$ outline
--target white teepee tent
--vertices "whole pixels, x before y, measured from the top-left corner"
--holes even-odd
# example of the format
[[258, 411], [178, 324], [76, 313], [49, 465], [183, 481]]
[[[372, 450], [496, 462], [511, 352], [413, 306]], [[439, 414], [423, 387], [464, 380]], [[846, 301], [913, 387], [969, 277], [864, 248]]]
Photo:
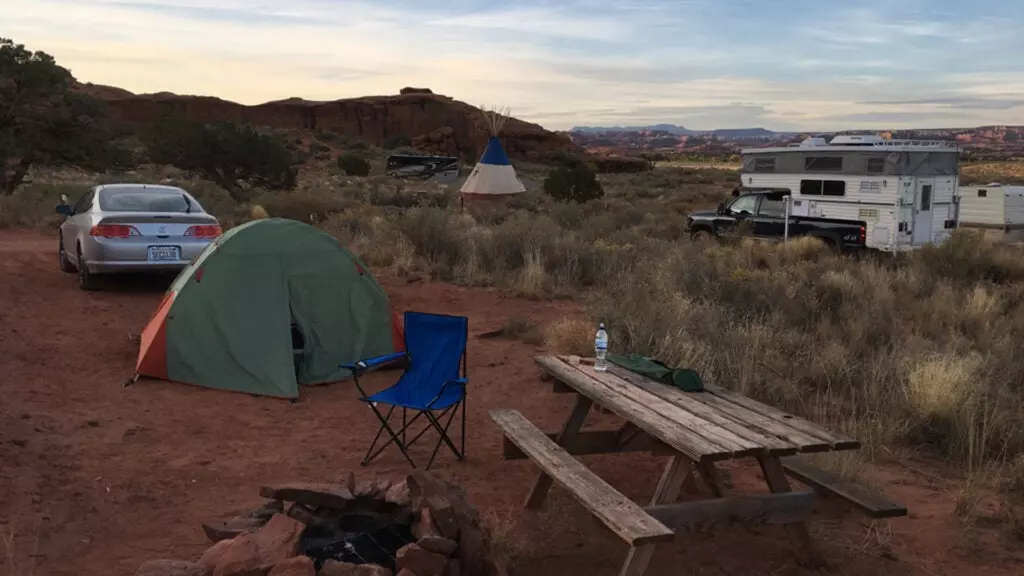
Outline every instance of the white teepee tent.
[[493, 109], [483, 111], [491, 135], [483, 154], [461, 189], [462, 196], [477, 199], [497, 199], [525, 192], [525, 188], [518, 178], [512, 165], [498, 138], [502, 128], [509, 116], [510, 109], [497, 110]]

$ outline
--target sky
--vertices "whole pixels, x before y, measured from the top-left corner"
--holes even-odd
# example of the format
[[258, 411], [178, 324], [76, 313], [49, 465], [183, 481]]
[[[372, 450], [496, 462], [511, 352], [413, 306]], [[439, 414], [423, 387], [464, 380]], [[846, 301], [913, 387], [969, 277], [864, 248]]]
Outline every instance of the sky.
[[396, 93], [404, 86], [425, 87], [477, 106], [509, 106], [515, 116], [559, 131], [577, 125], [641, 125], [666, 122], [697, 129], [764, 127], [777, 130], [831, 130], [1024, 124], [1024, 36], [1018, 32], [1024, 13], [1023, 0], [588, 0], [487, 2], [479, 0], [79, 0], [0, 0], [0, 35], [53, 55], [81, 81], [118, 86], [137, 93], [166, 91], [213, 96], [247, 104], [294, 97], [318, 100]]

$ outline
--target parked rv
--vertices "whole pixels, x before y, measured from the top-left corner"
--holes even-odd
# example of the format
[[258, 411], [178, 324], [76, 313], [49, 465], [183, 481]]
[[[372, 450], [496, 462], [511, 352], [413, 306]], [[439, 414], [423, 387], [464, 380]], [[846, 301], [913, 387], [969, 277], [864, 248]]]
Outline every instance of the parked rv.
[[458, 157], [413, 155], [391, 155], [386, 159], [385, 174], [394, 177], [434, 181], [446, 184], [454, 183], [458, 179], [459, 171], [459, 162]]
[[790, 199], [790, 191], [783, 189], [737, 189], [738, 194], [728, 205], [720, 203], [716, 210], [700, 211], [689, 214], [688, 227], [692, 238], [697, 241], [731, 237], [744, 227], [752, 237], [773, 241], [802, 236], [817, 237], [834, 250], [848, 252], [863, 250], [865, 246], [866, 223], [839, 219], [791, 215], [787, 206]]
[[1024, 229], [1024, 186], [1003, 186], [997, 182], [981, 186], [961, 186], [958, 191], [959, 214], [958, 227], [997, 230], [1005, 232]]
[[741, 180], [744, 187], [781, 190], [788, 192], [791, 198], [790, 213], [796, 218], [814, 218], [865, 224], [865, 247], [888, 252], [901, 252], [945, 241], [956, 226], [957, 208], [954, 197], [958, 186], [959, 151], [954, 142], [941, 141], [888, 140], [872, 135], [840, 135], [828, 142], [822, 138], [809, 138], [802, 143], [783, 147], [748, 149], [742, 151]]

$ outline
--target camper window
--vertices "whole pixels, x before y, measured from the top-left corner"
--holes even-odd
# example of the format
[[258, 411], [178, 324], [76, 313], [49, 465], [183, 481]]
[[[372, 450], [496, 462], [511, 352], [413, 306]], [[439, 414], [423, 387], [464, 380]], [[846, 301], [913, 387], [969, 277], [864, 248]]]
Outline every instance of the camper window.
[[826, 196], [845, 196], [845, 192], [846, 182], [841, 180], [837, 181], [833, 180], [823, 180], [822, 194]]
[[821, 195], [822, 180], [801, 180], [800, 189], [800, 195]]
[[983, 198], [987, 197], [987, 190], [983, 189], [979, 189], [977, 195], [979, 198]]
[[846, 182], [841, 180], [801, 180], [800, 195], [806, 195], [845, 196], [845, 192]]
[[843, 170], [843, 157], [812, 157], [805, 157], [805, 170], [809, 172], [839, 172]]
[[879, 174], [884, 172], [885, 162], [885, 158], [867, 158], [867, 165], [866, 169], [867, 173], [874, 173]]
[[755, 158], [753, 169], [754, 172], [775, 172], [776, 162], [774, 157], [767, 157], [765, 158]]

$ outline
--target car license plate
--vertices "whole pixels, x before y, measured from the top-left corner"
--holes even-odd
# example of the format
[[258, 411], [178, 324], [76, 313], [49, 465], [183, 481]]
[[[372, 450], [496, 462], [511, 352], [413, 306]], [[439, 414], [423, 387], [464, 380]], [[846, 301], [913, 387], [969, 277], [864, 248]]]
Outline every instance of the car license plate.
[[179, 255], [180, 249], [178, 246], [150, 246], [148, 249], [148, 260], [151, 262], [175, 262], [180, 259]]

